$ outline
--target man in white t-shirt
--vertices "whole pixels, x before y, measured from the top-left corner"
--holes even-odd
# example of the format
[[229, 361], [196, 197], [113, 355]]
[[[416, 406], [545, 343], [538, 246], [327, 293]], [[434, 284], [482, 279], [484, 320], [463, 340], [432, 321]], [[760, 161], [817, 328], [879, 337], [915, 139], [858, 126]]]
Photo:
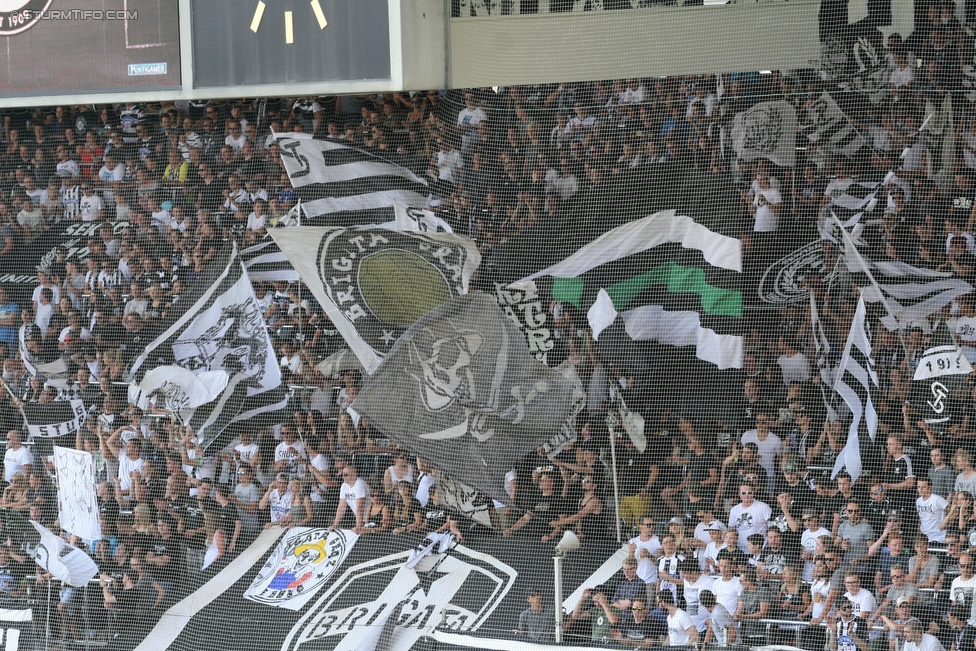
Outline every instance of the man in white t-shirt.
[[348, 464], [341, 472], [343, 483], [340, 489], [340, 495], [333, 524], [329, 527], [329, 531], [333, 531], [343, 525], [349, 510], [354, 518], [355, 524], [352, 530], [356, 533], [363, 533], [365, 529], [364, 525], [366, 513], [368, 509], [370, 492], [368, 484], [358, 476], [355, 466]]
[[865, 588], [861, 587], [860, 576], [856, 570], [850, 570], [845, 574], [844, 585], [847, 591], [844, 595], [853, 605], [852, 615], [861, 619], [867, 620], [877, 607], [877, 601], [873, 594]]
[[669, 591], [662, 591], [658, 597], [658, 605], [667, 612], [667, 634], [665, 640], [665, 646], [682, 646], [699, 643], [700, 638], [699, 631], [688, 613], [676, 607], [674, 595]]
[[662, 545], [659, 538], [654, 532], [654, 519], [649, 516], [643, 516], [640, 521], [640, 534], [629, 541], [630, 554], [638, 560], [638, 570], [637, 575], [648, 584], [651, 593], [656, 592], [656, 586], [658, 582], [658, 575], [657, 560], [661, 554]]
[[761, 534], [765, 537], [771, 515], [771, 508], [765, 503], [755, 499], [755, 489], [752, 485], [742, 484], [739, 489], [740, 503], [732, 507], [730, 511], [728, 527], [737, 529], [739, 538], [738, 545], [741, 552], [748, 553], [748, 536], [755, 534]]
[[87, 222], [99, 221], [102, 217], [104, 205], [102, 199], [94, 192], [91, 181], [85, 181], [82, 185], [82, 191], [83, 195], [80, 201], [80, 210], [81, 220]]
[[902, 651], [945, 651], [944, 647], [938, 639], [932, 635], [923, 632], [920, 620], [913, 618], [904, 624], [902, 633], [905, 641], [902, 647]]
[[731, 559], [722, 554], [718, 562], [719, 576], [715, 577], [711, 589], [718, 603], [724, 606], [729, 613], [737, 613], [740, 597], [744, 589], [739, 579], [735, 574]]
[[816, 540], [822, 536], [831, 537], [831, 532], [819, 524], [819, 519], [815, 509], [804, 509], [802, 518], [805, 528], [801, 535], [801, 555], [804, 561], [804, 565], [802, 573], [802, 580], [808, 582], [813, 581], [815, 565], [814, 558], [816, 550]]
[[7, 448], [4, 457], [4, 481], [9, 483], [15, 473], [20, 472], [26, 477], [30, 474], [33, 461], [31, 451], [22, 445], [22, 436], [19, 430], [10, 430], [7, 435]]
[[465, 131], [472, 130], [478, 126], [483, 120], [487, 119], [487, 115], [485, 111], [478, 106], [473, 92], [466, 92], [464, 96], [465, 106], [459, 113], [457, 119], [457, 126], [460, 130]]
[[106, 153], [103, 164], [98, 173], [98, 181], [103, 191], [103, 196], [105, 204], [109, 206], [115, 206], [115, 200], [114, 193], [121, 188], [122, 184], [125, 179], [125, 165], [118, 161], [115, 153]]
[[768, 176], [760, 176], [757, 180], [759, 184], [759, 188], [754, 197], [751, 209], [755, 219], [753, 231], [757, 233], [764, 233], [775, 232], [778, 228], [779, 216], [782, 206], [782, 197], [780, 191], [771, 187]]
[[784, 448], [781, 440], [776, 434], [772, 432], [772, 428], [779, 418], [778, 414], [767, 408], [760, 408], [755, 419], [756, 429], [746, 431], [740, 439], [743, 446], [751, 442], [756, 444], [759, 450], [758, 464], [766, 471], [768, 478], [767, 485], [771, 486], [775, 483], [778, 457], [783, 453]]
[[779, 339], [779, 347], [782, 354], [777, 360], [777, 364], [782, 368], [784, 385], [788, 386], [795, 382], [804, 382], [810, 379], [812, 375], [810, 363], [806, 355], [799, 350], [798, 343], [793, 335], [781, 335]]
[[961, 604], [968, 607], [972, 607], [974, 603], [973, 595], [976, 590], [976, 573], [974, 575], [973, 558], [969, 553], [965, 553], [959, 556], [957, 563], [961, 575], [954, 578], [951, 583], [949, 596], [951, 605]]
[[949, 502], [944, 497], [933, 494], [931, 480], [926, 477], [917, 477], [917, 491], [919, 495], [915, 504], [919, 519], [919, 531], [928, 538], [929, 542], [944, 542], [946, 537], [946, 530], [940, 529], [940, 525], [945, 516], [945, 512]]
[[276, 447], [274, 473], [287, 472], [290, 479], [300, 479], [305, 476], [306, 464], [308, 460], [308, 455], [303, 443], [297, 440], [297, 435], [292, 424], [284, 424], [281, 430], [282, 441]]
[[703, 633], [706, 629], [706, 622], [708, 618], [708, 612], [701, 605], [699, 601], [700, 592], [706, 590], [711, 591], [714, 581], [713, 577], [704, 574], [701, 570], [697, 561], [693, 559], [689, 559], [682, 562], [679, 567], [682, 576], [684, 588], [684, 595], [686, 603], [686, 610], [699, 631]]

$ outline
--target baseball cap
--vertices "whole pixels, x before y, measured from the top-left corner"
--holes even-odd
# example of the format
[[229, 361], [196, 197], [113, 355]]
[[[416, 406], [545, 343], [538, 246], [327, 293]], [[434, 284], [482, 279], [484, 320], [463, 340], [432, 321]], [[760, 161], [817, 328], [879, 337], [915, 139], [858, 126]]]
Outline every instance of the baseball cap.
[[721, 525], [716, 521], [706, 527], [707, 532], [708, 531], [721, 531], [723, 530]]
[[675, 516], [677, 517], [674, 517], [669, 520], [669, 524], [677, 524], [682, 525], [684, 524], [684, 520], [680, 517]]
[[896, 606], [901, 606], [906, 604], [910, 604], [912, 602], [912, 598], [908, 595], [900, 597], [896, 600]]
[[794, 461], [789, 461], [784, 464], [784, 472], [792, 473], [797, 471], [797, 465]]

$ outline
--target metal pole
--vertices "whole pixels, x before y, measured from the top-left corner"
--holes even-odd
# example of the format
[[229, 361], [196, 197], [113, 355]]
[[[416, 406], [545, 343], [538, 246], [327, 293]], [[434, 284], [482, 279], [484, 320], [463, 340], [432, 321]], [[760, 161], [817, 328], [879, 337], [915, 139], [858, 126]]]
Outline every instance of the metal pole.
[[51, 584], [53, 580], [53, 577], [47, 581], [47, 593], [46, 616], [45, 636], [46, 642], [45, 648], [50, 648], [50, 619], [51, 597]]
[[622, 541], [621, 530], [621, 522], [619, 510], [620, 499], [616, 462], [615, 435], [613, 425], [613, 419], [608, 418], [607, 421], [609, 433], [611, 453], [612, 473], [612, 478], [614, 497], [615, 529], [618, 544]]
[[563, 642], [564, 622], [562, 604], [563, 599], [562, 590], [562, 566], [563, 558], [559, 555], [553, 556], [554, 566], [554, 592], [555, 608], [554, 612], [555, 620], [555, 642], [558, 644]]

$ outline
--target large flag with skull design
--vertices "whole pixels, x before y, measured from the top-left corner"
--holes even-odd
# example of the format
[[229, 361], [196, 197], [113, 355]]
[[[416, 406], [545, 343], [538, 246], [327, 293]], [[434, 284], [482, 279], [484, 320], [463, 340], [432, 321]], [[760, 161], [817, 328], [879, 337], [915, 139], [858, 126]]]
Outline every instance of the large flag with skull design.
[[448, 233], [398, 232], [370, 226], [358, 227], [299, 227], [271, 230], [272, 238], [285, 254], [368, 373], [373, 373], [407, 328], [431, 309], [467, 292], [470, 279], [482, 260], [473, 240]]
[[549, 440], [565, 422], [581, 409], [585, 397], [577, 378], [568, 377], [537, 360], [529, 350], [522, 333], [490, 295], [476, 292], [458, 297], [431, 310], [407, 329], [376, 371], [365, 383], [351, 407], [400, 445], [420, 455], [438, 469], [506, 504], [512, 501], [504, 489], [504, 476], [518, 459]]

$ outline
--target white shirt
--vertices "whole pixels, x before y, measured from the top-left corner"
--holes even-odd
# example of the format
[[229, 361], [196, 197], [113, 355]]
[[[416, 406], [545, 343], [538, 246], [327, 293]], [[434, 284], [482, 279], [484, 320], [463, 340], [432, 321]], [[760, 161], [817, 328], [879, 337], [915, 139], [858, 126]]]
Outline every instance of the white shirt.
[[778, 226], [779, 216], [769, 206], [782, 204], [782, 197], [779, 191], [771, 188], [756, 192], [753, 202], [757, 207], [754, 215], [755, 221], [753, 232], [772, 232], [777, 230]]
[[130, 489], [132, 484], [130, 473], [134, 471], [141, 471], [144, 461], [141, 457], [135, 460], [131, 460], [123, 451], [119, 458], [119, 466], [118, 473], [120, 482], [119, 487], [124, 491]]
[[479, 123], [487, 118], [487, 116], [484, 110], [478, 107], [466, 107], [459, 112], [457, 120], [457, 126], [460, 127], [471, 128], [476, 127]]
[[705, 523], [699, 522], [696, 526], [694, 534], [694, 537], [707, 545], [707, 544], [711, 543], [711, 537], [708, 528], [714, 525], [718, 526], [723, 532], [727, 529], [726, 525], [720, 521], [714, 520], [711, 522]]
[[308, 456], [302, 441], [296, 441], [289, 445], [283, 441], [276, 446], [275, 453], [275, 464], [285, 460], [288, 467], [289, 475], [300, 478], [305, 476], [305, 468], [298, 465], [301, 460], [307, 460]]
[[856, 617], [861, 617], [860, 613], [864, 612], [869, 613], [874, 613], [877, 607], [877, 602], [873, 594], [862, 586], [857, 593], [853, 594], [847, 592], [844, 596], [853, 603], [852, 614]]
[[783, 454], [783, 447], [781, 439], [775, 434], [770, 432], [764, 441], [759, 440], [757, 429], [746, 431], [740, 439], [743, 446], [750, 442], [754, 443], [758, 446], [759, 452], [758, 464], [766, 470], [770, 483], [774, 482], [776, 475], [775, 465], [777, 456]]
[[700, 565], [704, 572], [707, 566], [707, 559], [711, 558], [715, 562], [712, 567], [708, 571], [713, 573], [717, 571], [717, 556], [721, 549], [724, 548], [724, 542], [714, 543], [716, 542], [709, 542], [703, 553], [699, 555], [699, 559]]
[[[823, 527], [821, 527], [814, 531], [805, 528], [801, 535], [801, 545], [802, 551], [810, 553], [815, 553], [816, 549], [816, 540], [822, 535], [830, 536], [831, 532]], [[802, 576], [802, 581], [812, 581], [815, 564], [813, 561], [804, 561]]]
[[702, 574], [696, 582], [689, 584], [686, 580], [684, 584], [684, 594], [686, 601], [686, 608], [689, 615], [699, 631], [704, 631], [706, 622], [708, 618], [708, 611], [704, 608], [700, 606], [699, 597], [700, 591], [705, 590], [711, 591], [714, 583], [714, 578], [704, 574]]
[[725, 607], [729, 612], [734, 614], [737, 610], [739, 602], [739, 598], [743, 590], [740, 580], [734, 576], [728, 581], [723, 580], [721, 576], [717, 576], [713, 582], [712, 591], [716, 597], [716, 601]]
[[905, 642], [902, 647], [902, 651], [946, 651], [937, 638], [927, 633], [923, 633], [920, 644], [916, 644], [912, 642]]
[[954, 604], [959, 603], [966, 605], [973, 605], [973, 594], [976, 589], [976, 574], [968, 579], [964, 579], [960, 576], [953, 579], [950, 588], [950, 602]]
[[29, 449], [22, 445], [18, 450], [7, 449], [4, 456], [4, 480], [9, 483], [12, 479], [13, 475], [18, 472], [24, 472], [24, 466], [33, 464], [33, 456]]
[[351, 485], [346, 482], [343, 483], [340, 490], [340, 496], [346, 503], [353, 513], [357, 515], [357, 500], [361, 498], [368, 498], [370, 494], [369, 485], [361, 478], [357, 478], [355, 484]]
[[810, 364], [808, 359], [804, 353], [798, 353], [792, 356], [782, 355], [777, 359], [777, 364], [782, 368], [784, 384], [787, 386], [794, 382], [803, 382], [810, 379], [812, 375]]
[[822, 616], [825, 603], [830, 590], [830, 581], [828, 577], [823, 579], [818, 579], [811, 584], [810, 589], [813, 606], [811, 617], [816, 618]]
[[938, 495], [932, 494], [928, 500], [923, 500], [920, 496], [916, 500], [916, 507], [919, 517], [919, 531], [926, 536], [930, 542], [945, 542], [946, 531], [938, 528], [945, 516], [945, 511], [948, 505], [948, 501], [943, 497]]
[[290, 512], [292, 505], [292, 501], [294, 494], [289, 490], [282, 494], [279, 493], [278, 489], [273, 489], [269, 496], [270, 522], [276, 522], [287, 516]]
[[[650, 539], [646, 541], [642, 541], [639, 536], [632, 538], [629, 542], [635, 544], [636, 548], [634, 554], [637, 560], [637, 575], [647, 583], [658, 583], [658, 578], [657, 557], [661, 549], [661, 544], [658, 535], [652, 535]], [[645, 558], [641, 555], [646, 548], [650, 556]]]
[[687, 628], [697, 628], [691, 617], [683, 610], [677, 609], [673, 615], [668, 615], [667, 619], [668, 635], [669, 642], [671, 646], [682, 646], [688, 644], [691, 639], [687, 632]]
[[[756, 533], [765, 535], [771, 515], [771, 508], [764, 502], [757, 500], [747, 509], [741, 503], [731, 507], [729, 519], [729, 527], [737, 528], [739, 536], [738, 548], [745, 553], [749, 552], [747, 538]], [[729, 612], [735, 613], [734, 609]]]
[[96, 193], [90, 196], [82, 196], [80, 203], [80, 211], [82, 221], [89, 222], [96, 221], [103, 209], [103, 203], [101, 199]]

